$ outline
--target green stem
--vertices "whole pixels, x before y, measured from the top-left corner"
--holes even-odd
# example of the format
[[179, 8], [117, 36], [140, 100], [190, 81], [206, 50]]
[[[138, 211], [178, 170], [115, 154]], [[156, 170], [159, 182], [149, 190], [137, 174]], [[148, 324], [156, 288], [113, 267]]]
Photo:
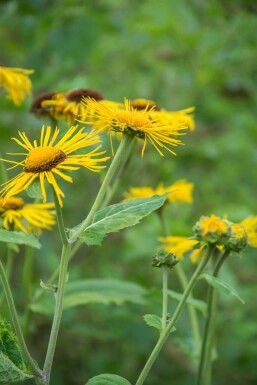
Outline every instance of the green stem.
[[[199, 353], [201, 344], [201, 338], [199, 325], [197, 313], [196, 309], [190, 304], [187, 305], [187, 306], [189, 314], [191, 326], [195, 343], [195, 350], [197, 354]], [[183, 291], [187, 288], [188, 280], [183, 268], [179, 262], [176, 266], [175, 271], [182, 287]], [[165, 236], [169, 236], [170, 234], [170, 230], [166, 220], [165, 219], [164, 212], [163, 208], [166, 206], [162, 206], [158, 211], [158, 215], [163, 229], [163, 232]], [[193, 299], [193, 295], [189, 295], [191, 296], [189, 297]]]
[[162, 265], [162, 271], [163, 289], [163, 295], [162, 314], [162, 331], [164, 331], [166, 327], [167, 323], [167, 317], [168, 301], [168, 297], [167, 293], [168, 287], [168, 267], [164, 265], [163, 267]]
[[[9, 247], [7, 247], [7, 251], [6, 266], [5, 268], [6, 276], [9, 283], [11, 277], [13, 265], [13, 258], [14, 260], [13, 254], [13, 250]], [[2, 305], [4, 298], [4, 293], [1, 293], [0, 300], [0, 307], [1, 309]]]
[[[203, 340], [202, 343], [201, 353], [197, 381], [197, 385], [208, 385], [211, 377], [210, 375], [211, 369], [211, 362], [212, 344], [214, 333], [215, 324], [214, 320], [215, 316], [215, 309], [216, 305], [215, 290], [213, 286], [209, 286], [208, 292], [207, 309], [207, 318], [205, 323]], [[220, 269], [222, 265], [228, 256], [230, 252], [226, 251], [225, 253], [221, 255], [214, 269], [213, 274], [214, 277], [217, 277]], [[210, 379], [208, 381], [206, 376]], [[208, 382], [207, 384], [206, 379]]]
[[117, 151], [107, 172], [97, 196], [93, 205], [87, 217], [82, 223], [80, 227], [73, 235], [69, 240], [69, 244], [75, 242], [81, 234], [91, 222], [97, 210], [99, 209], [101, 205], [107, 190], [114, 175], [120, 164], [127, 155], [128, 150], [129, 151], [131, 141], [132, 141], [133, 137], [125, 133], [123, 133], [121, 141], [119, 147]]
[[54, 356], [58, 335], [62, 316], [64, 297], [64, 293], [67, 273], [68, 267], [69, 255], [71, 250], [71, 246], [68, 242], [66, 235], [63, 221], [61, 208], [55, 192], [53, 188], [57, 220], [59, 229], [60, 236], [63, 244], [60, 265], [60, 270], [57, 290], [56, 297], [56, 303], [53, 321], [49, 341], [45, 361], [43, 371], [43, 378], [46, 385], [48, 385], [50, 380], [50, 375]]
[[135, 385], [142, 385], [144, 382], [148, 374], [160, 351], [162, 347], [167, 339], [181, 312], [199, 276], [208, 262], [213, 252], [213, 247], [209, 246], [206, 253], [205, 257], [203, 258], [201, 262], [198, 266], [190, 280], [179, 302], [172, 318], [170, 322], [165, 329], [161, 334], [158, 341], [142, 371]]
[[39, 378], [43, 378], [40, 371], [35, 364], [34, 361], [29, 352], [23, 336], [22, 330], [19, 321], [17, 313], [12, 295], [11, 291], [5, 271], [2, 263], [0, 259], [0, 277], [3, 287], [7, 302], [10, 313], [13, 326], [23, 355], [25, 360], [33, 373], [33, 374]]

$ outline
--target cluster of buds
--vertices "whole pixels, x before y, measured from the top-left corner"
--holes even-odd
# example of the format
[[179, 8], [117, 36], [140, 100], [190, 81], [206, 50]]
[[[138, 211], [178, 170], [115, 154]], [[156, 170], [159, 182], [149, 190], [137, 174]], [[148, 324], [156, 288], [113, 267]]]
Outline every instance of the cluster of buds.
[[227, 250], [238, 252], [245, 248], [247, 245], [247, 232], [243, 226], [238, 224], [235, 224], [225, 219], [223, 219], [214, 215], [208, 216], [210, 217], [202, 216], [193, 228], [194, 233], [197, 240], [218, 246], [224, 247]]
[[174, 268], [177, 263], [179, 262], [177, 259], [175, 254], [171, 253], [164, 252], [160, 252], [153, 257], [153, 261], [152, 266], [155, 267], [161, 267], [166, 266], [170, 269]]

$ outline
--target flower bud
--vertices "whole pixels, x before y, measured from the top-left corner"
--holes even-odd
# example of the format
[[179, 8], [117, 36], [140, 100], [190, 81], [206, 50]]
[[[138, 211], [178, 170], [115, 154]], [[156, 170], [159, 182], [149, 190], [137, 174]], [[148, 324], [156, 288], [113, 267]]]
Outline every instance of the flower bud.
[[225, 245], [226, 249], [236, 252], [240, 251], [246, 247], [248, 242], [247, 237], [247, 233], [244, 227], [238, 224], [232, 224], [231, 229], [231, 234]]
[[179, 262], [176, 258], [176, 255], [172, 253], [160, 252], [153, 257], [153, 261], [152, 266], [155, 267], [159, 267], [166, 266], [171, 269], [175, 267], [175, 265]]
[[193, 228], [195, 235], [198, 240], [213, 244], [223, 245], [227, 241], [231, 234], [231, 224], [229, 221], [220, 218], [212, 214], [210, 217], [202, 216], [198, 222], [197, 222]]

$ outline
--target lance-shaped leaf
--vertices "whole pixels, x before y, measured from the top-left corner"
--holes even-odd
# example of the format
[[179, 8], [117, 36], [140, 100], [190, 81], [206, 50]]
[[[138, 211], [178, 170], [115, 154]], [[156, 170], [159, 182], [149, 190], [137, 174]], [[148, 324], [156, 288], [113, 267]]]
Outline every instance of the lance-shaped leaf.
[[[115, 279], [93, 279], [81, 280], [67, 283], [65, 290], [64, 306], [64, 310], [75, 306], [86, 305], [92, 303], [98, 303], [106, 305], [112, 304], [121, 305], [125, 302], [129, 302], [137, 304], [142, 304], [146, 303], [147, 290], [136, 283], [123, 281]], [[54, 312], [55, 302], [54, 296], [49, 292], [45, 292], [42, 296], [39, 301], [31, 304], [30, 307], [32, 311], [46, 314], [50, 314]]]
[[[155, 195], [151, 197], [131, 200], [121, 203], [112, 205], [98, 211], [94, 216], [92, 224], [86, 228], [79, 238], [88, 245], [100, 245], [106, 234], [119, 231], [124, 228], [135, 225], [143, 218], [159, 208], [164, 204], [167, 193], [162, 195]], [[80, 225], [70, 230], [70, 236], [73, 236], [80, 226]]]
[[244, 300], [243, 300], [234, 288], [219, 278], [213, 276], [206, 273], [200, 275], [199, 279], [205, 279], [208, 283], [208, 284], [217, 289], [227, 294], [229, 294], [237, 298], [241, 303], [245, 304]]
[[102, 375], [98, 375], [90, 379], [86, 384], [87, 385], [132, 385], [125, 379], [117, 375], [111, 374], [100, 374]]
[[30, 234], [26, 234], [22, 232], [16, 231], [14, 231], [0, 230], [0, 242], [3, 242], [17, 244], [22, 244], [37, 248], [39, 249], [41, 246], [38, 240], [34, 235]]

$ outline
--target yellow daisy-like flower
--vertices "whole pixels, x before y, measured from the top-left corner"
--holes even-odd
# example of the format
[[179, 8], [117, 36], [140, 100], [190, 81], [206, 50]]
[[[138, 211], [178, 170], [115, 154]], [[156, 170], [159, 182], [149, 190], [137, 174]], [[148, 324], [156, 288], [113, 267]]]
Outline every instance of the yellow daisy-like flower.
[[84, 106], [82, 104], [82, 99], [85, 100], [90, 97], [97, 101], [104, 100], [103, 96], [98, 92], [94, 90], [88, 89], [79, 89], [77, 90], [71, 91], [67, 93], [58, 93], [52, 96], [51, 100], [44, 100], [41, 104], [43, 108], [48, 109], [50, 116], [57, 120], [64, 119], [68, 124], [72, 124], [76, 117], [81, 116], [84, 110]]
[[173, 154], [176, 154], [169, 148], [172, 146], [177, 146], [183, 143], [176, 137], [181, 134], [181, 130], [186, 129], [186, 122], [185, 124], [179, 119], [175, 119], [167, 124], [167, 121], [159, 118], [157, 114], [153, 116], [153, 109], [138, 110], [132, 107], [130, 102], [127, 98], [125, 100], [123, 108], [115, 105], [107, 105], [102, 103], [98, 103], [94, 100], [89, 98], [86, 103], [86, 110], [85, 110], [83, 123], [93, 125], [94, 128], [100, 131], [108, 131], [125, 132], [138, 138], [143, 139], [144, 142], [142, 150], [142, 157], [144, 154], [147, 142], [148, 140], [155, 148], [159, 154], [163, 156], [161, 149], [163, 148]]
[[195, 125], [194, 118], [192, 114], [194, 112], [195, 108], [193, 107], [189, 107], [189, 108], [177, 111], [155, 110], [153, 114], [155, 116], [156, 114], [160, 118], [167, 121], [167, 125], [170, 121], [172, 123], [175, 119], [175, 121], [179, 121], [184, 125], [191, 131], [195, 131]]
[[239, 223], [239, 225], [243, 226], [246, 231], [247, 235], [247, 239], [248, 243], [251, 247], [257, 247], [257, 216], [249, 216]]
[[22, 198], [16, 196], [7, 199], [3, 198], [0, 198], [0, 216], [3, 221], [3, 227], [8, 230], [20, 230], [25, 233], [29, 233], [34, 232], [39, 233], [40, 229], [46, 229], [50, 230], [55, 223], [54, 210], [54, 203], [39, 204], [41, 203], [30, 204], [26, 203]]
[[26, 96], [26, 95], [30, 96], [32, 87], [31, 82], [28, 76], [34, 72], [33, 70], [29, 70], [18, 68], [11, 68], [5, 67], [0, 65], [0, 87], [2, 87], [8, 92], [7, 98], [13, 100], [14, 104], [18, 106], [22, 103]]
[[14, 164], [14, 167], [23, 166], [23, 171], [6, 183], [0, 194], [4, 195], [5, 199], [18, 194], [22, 191], [27, 189], [36, 179], [39, 179], [44, 203], [46, 199], [45, 179], [53, 187], [57, 196], [60, 205], [63, 206], [61, 197], [64, 197], [64, 194], [58, 185], [56, 179], [56, 175], [70, 183], [74, 180], [63, 172], [77, 170], [82, 166], [96, 173], [106, 166], [98, 165], [109, 159], [108, 157], [102, 158], [95, 158], [105, 153], [103, 152], [97, 152], [101, 146], [99, 146], [87, 154], [71, 155], [74, 151], [99, 143], [101, 138], [91, 131], [90, 133], [84, 132], [84, 128], [78, 130], [78, 126], [73, 126], [56, 142], [59, 132], [58, 128], [55, 129], [51, 139], [51, 128], [49, 125], [46, 129], [43, 125], [39, 145], [36, 139], [31, 143], [24, 132], [19, 132], [20, 139], [12, 138], [17, 144], [25, 149], [28, 153], [12, 154], [24, 156], [26, 158], [19, 162], [2, 159], [4, 161]]
[[182, 236], [170, 236], [166, 237], [159, 238], [159, 239], [162, 243], [162, 247], [166, 252], [175, 254], [177, 258], [177, 259], [181, 260], [184, 258], [184, 254], [193, 248], [200, 241], [196, 240], [192, 240]]
[[147, 99], [135, 99], [131, 101], [131, 107], [132, 107], [138, 110], [150, 110], [159, 111], [160, 109], [160, 108], [155, 101]]
[[181, 179], [167, 187], [165, 187], [161, 184], [158, 185], [156, 189], [149, 187], [132, 187], [129, 192], [124, 194], [125, 196], [125, 200], [140, 198], [144, 198], [149, 197], [155, 195], [161, 195], [166, 193], [170, 193], [167, 196], [167, 200], [173, 203], [179, 202], [192, 203], [192, 194], [194, 186], [193, 183], [188, 182], [183, 179]]

